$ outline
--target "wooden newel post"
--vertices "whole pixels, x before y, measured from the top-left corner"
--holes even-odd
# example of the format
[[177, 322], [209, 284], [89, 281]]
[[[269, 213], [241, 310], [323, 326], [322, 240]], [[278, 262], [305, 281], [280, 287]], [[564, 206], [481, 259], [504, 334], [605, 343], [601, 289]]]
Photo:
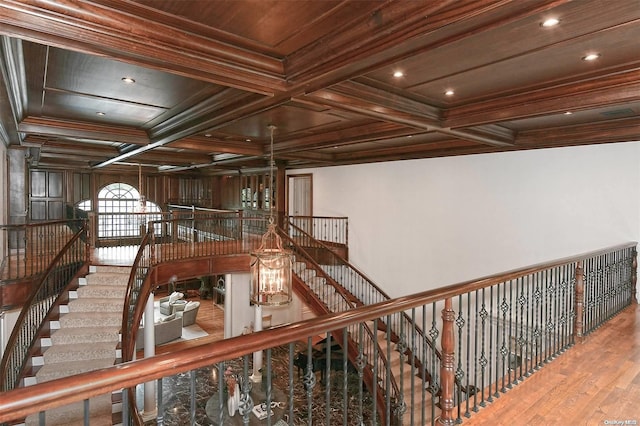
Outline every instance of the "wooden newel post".
[[455, 425], [454, 412], [455, 367], [455, 339], [454, 331], [455, 313], [452, 308], [452, 299], [447, 297], [442, 313], [443, 325], [441, 342], [442, 356], [440, 372], [441, 382], [441, 394], [440, 398], [441, 406], [441, 414], [437, 422], [442, 425]]
[[584, 325], [583, 321], [584, 307], [584, 280], [583, 261], [581, 260], [576, 263], [575, 278], [575, 313], [576, 315], [574, 323], [574, 334], [578, 342], [583, 340]]

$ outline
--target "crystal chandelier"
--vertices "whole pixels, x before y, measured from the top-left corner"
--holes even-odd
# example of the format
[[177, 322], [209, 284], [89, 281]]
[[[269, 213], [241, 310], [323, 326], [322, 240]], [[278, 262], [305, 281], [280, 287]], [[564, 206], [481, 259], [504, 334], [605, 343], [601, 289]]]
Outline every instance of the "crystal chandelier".
[[284, 249], [274, 221], [273, 212], [274, 205], [273, 176], [274, 163], [273, 154], [273, 138], [275, 126], [270, 125], [271, 139], [270, 152], [269, 187], [269, 215], [267, 232], [263, 235], [260, 247], [256, 250], [250, 253], [251, 259], [251, 300], [254, 304], [271, 306], [289, 304], [292, 299], [292, 253]]

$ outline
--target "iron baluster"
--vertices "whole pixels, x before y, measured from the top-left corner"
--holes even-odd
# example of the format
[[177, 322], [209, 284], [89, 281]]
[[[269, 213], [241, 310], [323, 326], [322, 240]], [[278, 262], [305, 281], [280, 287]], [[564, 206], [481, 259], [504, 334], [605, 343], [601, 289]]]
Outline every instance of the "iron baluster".
[[485, 397], [485, 390], [486, 386], [485, 382], [486, 374], [485, 374], [488, 362], [486, 355], [486, 320], [488, 316], [488, 313], [486, 309], [485, 288], [483, 288], [481, 292], [482, 300], [481, 308], [479, 314], [481, 321], [481, 350], [479, 363], [481, 368], [481, 399], [480, 406], [486, 406]]
[[157, 394], [157, 419], [156, 421], [157, 425], [162, 426], [164, 423], [164, 413], [163, 390], [163, 378], [159, 378], [156, 382]]
[[506, 299], [507, 287], [507, 283], [503, 281], [502, 285], [503, 289], [502, 296], [502, 301], [500, 305], [500, 309], [502, 313], [502, 343], [500, 351], [502, 358], [502, 383], [501, 392], [506, 392], [506, 377], [509, 371], [508, 368], [508, 359], [509, 351], [507, 346], [506, 335], [507, 335], [506, 331], [509, 326], [507, 319], [507, 314], [509, 310], [509, 305]]
[[248, 425], [250, 420], [250, 415], [254, 405], [251, 395], [252, 383], [249, 378], [248, 370], [249, 355], [243, 355], [243, 372], [242, 377], [239, 378], [240, 384], [240, 400], [238, 404], [238, 412], [243, 418], [243, 424]]
[[[347, 424], [348, 420], [348, 363], [348, 351], [343, 349], [343, 424]], [[342, 347], [347, 349], [348, 345], [348, 329], [344, 327], [343, 332], [343, 338]]]
[[489, 321], [488, 320], [489, 328], [489, 342], [488, 349], [489, 347], [488, 368], [488, 382], [489, 380], [488, 396], [487, 400], [490, 402], [493, 402], [493, 398], [491, 390], [492, 384], [492, 375], [493, 353], [493, 327], [494, 321], [492, 321], [493, 317], [493, 292], [494, 286], [489, 287], [489, 298], [490, 296], [489, 305], [489, 311], [488, 315]]
[[191, 370], [190, 373], [190, 415], [191, 423], [195, 425], [196, 419], [196, 402], [197, 398], [196, 389], [196, 370]]
[[[266, 352], [266, 396], [267, 426], [271, 426], [272, 414], [271, 408], [272, 396], [272, 372], [271, 368], [272, 358], [272, 349], [267, 347]], [[264, 376], [262, 379], [265, 380]]]
[[293, 415], [294, 399], [293, 401], [294, 392], [292, 391], [294, 388], [293, 367], [294, 353], [295, 349], [294, 344], [293, 342], [289, 344], [289, 357], [288, 368], [289, 376], [288, 381], [289, 385], [288, 400], [288, 411], [289, 411], [288, 415], [289, 419], [294, 419]]
[[325, 369], [325, 417], [328, 423], [331, 424], [331, 397], [330, 399], [331, 391], [331, 365], [332, 361], [331, 354], [332, 338], [331, 333], [327, 332], [325, 340], [326, 340], [325, 351], [326, 352]]
[[313, 355], [312, 340], [309, 336], [307, 344], [307, 367], [304, 378], [304, 383], [305, 389], [307, 393], [308, 417], [307, 421], [309, 426], [312, 424], [312, 419], [311, 415], [313, 406], [313, 389], [316, 383], [316, 377], [313, 371]]
[[356, 366], [358, 374], [358, 415], [357, 424], [364, 424], [363, 409], [363, 399], [364, 369], [367, 363], [367, 359], [363, 351], [363, 338], [364, 330], [363, 332], [364, 324], [360, 323], [358, 329], [358, 354], [356, 358]]

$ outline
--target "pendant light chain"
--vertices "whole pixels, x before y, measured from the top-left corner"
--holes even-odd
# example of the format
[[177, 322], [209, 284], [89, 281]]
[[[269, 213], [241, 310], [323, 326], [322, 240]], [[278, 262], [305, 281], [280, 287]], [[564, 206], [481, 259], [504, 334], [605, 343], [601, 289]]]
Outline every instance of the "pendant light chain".
[[273, 125], [269, 125], [270, 133], [270, 149], [269, 172], [269, 188], [268, 186], [269, 194], [269, 225], [274, 223], [273, 213], [274, 203], [274, 198], [273, 196], [275, 192], [273, 186], [273, 180], [274, 158], [274, 153], [273, 155], [274, 147], [274, 132], [277, 126]]

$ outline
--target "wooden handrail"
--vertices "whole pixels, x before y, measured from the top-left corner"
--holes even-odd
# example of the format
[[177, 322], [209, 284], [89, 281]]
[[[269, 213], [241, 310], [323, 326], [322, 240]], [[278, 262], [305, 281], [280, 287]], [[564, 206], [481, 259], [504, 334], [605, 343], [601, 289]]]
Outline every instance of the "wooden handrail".
[[[38, 328], [33, 330], [27, 330], [32, 333], [28, 348], [22, 346], [17, 349], [23, 349], [24, 353], [19, 355], [25, 357], [21, 361], [20, 371], [16, 376], [16, 381], [21, 379], [25, 364], [27, 355], [31, 350], [41, 330], [44, 323], [51, 315], [51, 309], [59, 303], [59, 297], [69, 286], [71, 282], [65, 282], [60, 285], [59, 290], [57, 294], [41, 294], [42, 291], [47, 292], [57, 287], [49, 285], [49, 278], [63, 260], [79, 242], [83, 235], [86, 235], [87, 225], [87, 220], [81, 220], [81, 227], [62, 248], [56, 255], [42, 275], [34, 286], [21, 311], [17, 319], [10, 337], [7, 343], [5, 352], [0, 364], [0, 371], [2, 379], [2, 390], [10, 386], [16, 386], [18, 383], [5, 383], [5, 380], [9, 377], [10, 359], [16, 348], [19, 337], [25, 337], [20, 333], [27, 316], [36, 304], [46, 298], [53, 298], [47, 303], [48, 308], [40, 323], [34, 325]], [[70, 265], [77, 264], [88, 265], [88, 252], [86, 249], [86, 243], [81, 243], [81, 258], [73, 260], [77, 260]], [[79, 265], [72, 276], [74, 276], [81, 267]]]
[[69, 377], [6, 392], [0, 394], [0, 422], [15, 420], [36, 412], [129, 387], [163, 377], [180, 373], [285, 344], [346, 327], [352, 324], [371, 320], [457, 296], [515, 278], [611, 251], [634, 247], [637, 243], [627, 243], [604, 250], [600, 250], [489, 276], [478, 280], [471, 280], [456, 284], [353, 309], [349, 311], [332, 314], [221, 341], [204, 338], [202, 344], [174, 353], [169, 353], [146, 359], [126, 363], [101, 370]]

